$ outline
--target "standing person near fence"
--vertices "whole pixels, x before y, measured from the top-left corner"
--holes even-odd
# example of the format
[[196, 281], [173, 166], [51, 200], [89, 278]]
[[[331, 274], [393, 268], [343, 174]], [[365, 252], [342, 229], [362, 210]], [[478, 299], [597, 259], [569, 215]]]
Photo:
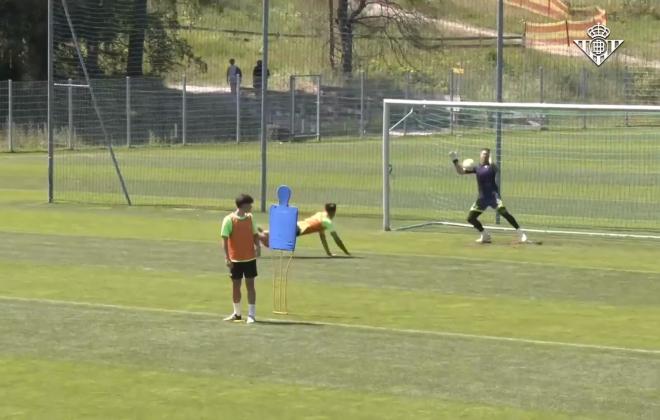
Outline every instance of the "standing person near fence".
[[[253, 70], [253, 88], [256, 90], [261, 90], [262, 86], [263, 69], [262, 60], [257, 60], [257, 62]], [[270, 77], [270, 73], [269, 69], [266, 71], [267, 77]]]
[[228, 85], [229, 83], [231, 93], [235, 94], [238, 87], [242, 78], [242, 74], [241, 70], [235, 63], [234, 58], [230, 58], [229, 63], [230, 64], [227, 70], [226, 77]]
[[226, 264], [230, 271], [230, 277], [232, 281], [232, 287], [233, 313], [224, 320], [227, 321], [238, 321], [242, 320], [241, 311], [241, 286], [242, 280], [244, 277], [248, 294], [248, 311], [247, 324], [255, 323], [256, 309], [256, 298], [255, 279], [257, 275], [257, 258], [260, 254], [260, 244], [258, 230], [251, 213], [253, 198], [246, 194], [241, 194], [235, 199], [236, 210], [224, 218], [221, 229], [221, 234]]

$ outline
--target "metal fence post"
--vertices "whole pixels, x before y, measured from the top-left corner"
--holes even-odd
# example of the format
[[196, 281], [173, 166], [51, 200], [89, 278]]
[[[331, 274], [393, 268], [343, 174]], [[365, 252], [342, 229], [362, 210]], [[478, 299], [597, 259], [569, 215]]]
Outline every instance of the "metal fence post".
[[290, 78], [289, 88], [290, 90], [290, 134], [292, 141], [295, 136], [295, 76], [291, 75]]
[[181, 130], [182, 136], [182, 145], [186, 146], [187, 126], [187, 102], [186, 98], [187, 94], [187, 78], [184, 73], [182, 83], [182, 126]]
[[365, 88], [366, 88], [365, 84], [366, 80], [365, 71], [363, 70], [360, 75], [360, 119], [359, 124], [360, 138], [364, 137], [365, 131]]
[[[47, 122], [48, 160], [48, 202], [53, 204], [54, 198], [54, 156], [53, 125], [54, 93], [53, 60], [53, 0], [47, 0], [48, 14], [48, 21], [47, 25], [48, 35], [47, 60]], [[88, 84], [90, 80], [86, 80]]]
[[[583, 67], [581, 73], [580, 88], [580, 92], [581, 100], [583, 104], [586, 103], [587, 91], [587, 75], [586, 68]], [[587, 118], [586, 114], [587, 113], [583, 114], [583, 129], [587, 129]]]
[[241, 80], [241, 76], [237, 74], [236, 93], [236, 144], [240, 143], [241, 132], [240, 127], [241, 118], [240, 105]]
[[[405, 78], [405, 83], [404, 98], [409, 100], [410, 96], [410, 89], [411, 73], [407, 71]], [[407, 135], [407, 117], [403, 122], [403, 129], [404, 135]], [[405, 112], [406, 114], [410, 112], [410, 108], [406, 108]]]
[[454, 101], [455, 85], [455, 80], [454, 71], [452, 67], [449, 71], [449, 93], [450, 101]]
[[544, 102], [544, 69], [541, 65], [539, 68], [539, 102], [542, 103]]
[[126, 76], [126, 96], [125, 100], [126, 106], [126, 147], [129, 148], [131, 147], [132, 138], [131, 119], [131, 80], [130, 76]]
[[8, 123], [7, 128], [8, 150], [10, 152], [14, 152], [13, 137], [13, 86], [12, 81], [10, 78], [8, 81]]
[[321, 120], [320, 122], [321, 114], [320, 110], [321, 106], [321, 86], [322, 80], [320, 74], [317, 78], [317, 93], [316, 98], [317, 102], [316, 115], [316, 133], [317, 141], [320, 141], [321, 137], [321, 132], [320, 134], [321, 126]]
[[526, 67], [526, 54], [522, 54], [522, 71], [521, 75], [522, 79], [522, 89], [520, 102], [523, 102], [527, 100], [526, 96], [527, 86], [527, 79], [526, 74], [527, 76]]
[[70, 77], [68, 80], [67, 92], [68, 114], [68, 127], [67, 146], [69, 150], [73, 150], [73, 91], [72, 80]]
[[261, 102], [260, 129], [261, 171], [261, 183], [260, 206], [260, 211], [266, 213], [267, 183], [267, 122], [268, 104], [267, 100], [268, 84], [269, 54], [269, 0], [262, 0], [262, 43], [263, 47], [262, 60], [262, 71]]
[[[450, 68], [449, 73], [449, 97], [450, 101], [454, 101], [455, 81], [453, 68]], [[450, 114], [449, 118], [450, 118], [449, 124], [450, 128], [450, 134], [454, 135], [454, 122], [455, 116], [454, 111], [454, 107], [450, 107]]]
[[[504, 36], [504, 0], [498, 0], [497, 23], [497, 36], [496, 85], [496, 102], [503, 102], [503, 82], [504, 60], [504, 44], [503, 40]], [[502, 189], [502, 173], [503, 169], [502, 164], [502, 113], [499, 109], [496, 115], [496, 164], [499, 169], [496, 174], [496, 182], [500, 189]], [[497, 211], [495, 220], [496, 224], [500, 225], [500, 215]]]
[[390, 231], [390, 177], [391, 170], [390, 161], [390, 104], [383, 100], [382, 132], [383, 140], [382, 148], [383, 174], [382, 178], [383, 182], [382, 192], [383, 206], [383, 229], [386, 231]]
[[[631, 96], [632, 91], [632, 87], [633, 81], [630, 72], [629, 67], [626, 65], [624, 68], [624, 98], [626, 104], [629, 104]], [[628, 127], [630, 126], [629, 114], [627, 111], [625, 114], [625, 126]]]

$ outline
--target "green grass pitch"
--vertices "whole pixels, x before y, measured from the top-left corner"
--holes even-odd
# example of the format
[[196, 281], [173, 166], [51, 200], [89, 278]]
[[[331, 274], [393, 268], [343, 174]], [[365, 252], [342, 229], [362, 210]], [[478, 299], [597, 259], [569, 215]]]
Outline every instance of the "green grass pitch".
[[[660, 132], [652, 127], [619, 127], [623, 120], [608, 116], [589, 119], [592, 128], [582, 130], [581, 119], [553, 115], [550, 119], [553, 125], [550, 131], [505, 131], [502, 158], [502, 191], [505, 204], [526, 227], [638, 231], [642, 233], [660, 233], [660, 220], [657, 216], [657, 199], [660, 195], [660, 171], [656, 168], [660, 154]], [[255, 141], [242, 144], [221, 144], [163, 147], [115, 148], [127, 189], [134, 204], [229, 208], [238, 191], [247, 191], [258, 197], [260, 189], [260, 146]], [[304, 211], [314, 211], [325, 201], [336, 201], [344, 214], [378, 217], [382, 215], [382, 140], [370, 138], [358, 141], [330, 138], [317, 143], [270, 143], [268, 149], [268, 202], [274, 202], [277, 185], [288, 184], [294, 191], [293, 201]], [[459, 128], [454, 135], [391, 137], [391, 211], [394, 228], [413, 222], [436, 220], [464, 221], [465, 213], [475, 198], [474, 178], [457, 176], [446, 153], [456, 149], [462, 156], [478, 159], [479, 148], [490, 147], [495, 150], [494, 136], [488, 130]], [[106, 149], [84, 149], [80, 151], [58, 151], [55, 156], [55, 198], [59, 201], [111, 204], [124, 203], [116, 174]], [[16, 159], [4, 159], [7, 178], [0, 181], [0, 188], [27, 189], [44, 188], [45, 163], [42, 154], [28, 154]], [[593, 128], [608, 123], [610, 128]], [[483, 220], [492, 222], [492, 215]]]
[[[0, 154], [0, 418], [168, 418], [369, 419], [373, 418], [450, 419], [660, 419], [660, 242], [543, 235], [544, 246], [515, 246], [512, 234], [496, 232], [492, 246], [476, 246], [474, 232], [457, 228], [436, 228], [413, 232], [382, 232], [377, 214], [379, 176], [366, 175], [369, 167], [378, 168], [377, 156], [339, 155], [339, 161], [366, 165], [365, 174], [356, 173], [365, 187], [351, 193], [338, 187], [340, 199], [355, 200], [347, 208], [359, 217], [338, 214], [338, 229], [355, 259], [326, 259], [317, 237], [302, 237], [290, 277], [290, 316], [276, 317], [270, 313], [273, 254], [267, 251], [259, 263], [257, 326], [223, 323], [220, 318], [230, 312], [230, 289], [218, 245], [219, 222], [225, 211], [192, 208], [109, 205], [45, 204], [45, 154]], [[212, 164], [223, 148], [143, 149], [119, 153], [133, 188], [166, 184], [176, 152], [191, 154], [192, 164], [173, 192], [185, 200], [187, 184], [205, 206], [227, 207], [234, 189], [259, 185], [255, 173], [240, 178], [235, 167]], [[66, 165], [66, 159], [97, 163], [98, 177], [88, 180], [120, 202], [99, 151], [60, 154], [58, 178], [62, 195], [81, 194], [92, 189], [73, 184], [80, 166]], [[294, 181], [294, 195], [307, 211], [324, 201], [323, 180]], [[135, 195], [140, 204], [167, 203], [168, 196]], [[474, 186], [465, 179], [453, 197], [471, 198]], [[330, 169], [331, 156], [316, 154], [316, 168]], [[150, 168], [139, 168], [139, 154], [152, 156]], [[274, 161], [274, 183], [287, 180]], [[358, 207], [361, 199], [374, 201], [373, 206]], [[653, 228], [658, 223], [649, 218], [642, 223]], [[247, 144], [235, 150], [254, 153]], [[197, 178], [213, 174], [205, 183]], [[456, 211], [470, 203], [459, 202]]]

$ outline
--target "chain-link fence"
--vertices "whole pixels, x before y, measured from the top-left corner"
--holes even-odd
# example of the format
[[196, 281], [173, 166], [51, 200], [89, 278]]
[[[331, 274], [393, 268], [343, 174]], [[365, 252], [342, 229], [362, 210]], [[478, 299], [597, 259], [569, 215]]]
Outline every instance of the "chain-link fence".
[[[124, 77], [120, 79], [93, 80], [108, 133], [114, 146], [132, 146], [257, 141], [260, 130], [260, 95], [254, 88], [242, 88], [234, 94], [221, 87], [212, 88], [190, 85], [183, 77], [176, 83], [157, 79]], [[299, 85], [295, 91], [274, 89], [269, 92], [268, 129], [270, 139], [281, 141], [302, 137], [316, 137], [316, 114], [319, 107], [320, 137], [347, 137], [357, 139], [381, 134], [382, 98], [439, 99], [480, 101], [489, 99], [478, 95], [480, 79], [467, 68], [450, 68], [443, 71], [446, 81], [439, 87], [431, 89], [413, 73], [405, 74], [400, 80], [360, 72], [355, 79], [341, 85], [327, 85], [322, 78], [319, 98], [314, 86]], [[520, 80], [520, 84], [505, 90], [505, 97], [512, 102], [660, 104], [660, 75], [627, 67], [615, 67], [595, 70], [585, 66], [559, 84], [549, 68], [539, 67]], [[22, 82], [0, 81], [0, 146], [3, 151], [46, 150], [47, 86], [45, 82]], [[55, 89], [54, 139], [57, 147], [70, 149], [103, 145], [103, 134], [100, 129], [86, 87], [75, 87], [75, 82], [62, 81]]]
[[[82, 1], [70, 3], [54, 1], [54, 72], [59, 86], [55, 88], [55, 144], [72, 148], [101, 143], [102, 134], [75, 47], [77, 41], [113, 145], [176, 144], [225, 141], [249, 141], [258, 138], [260, 127], [260, 87], [263, 74], [259, 62], [263, 51], [261, 3], [236, 0], [195, 1], [191, 0], [164, 1], [120, 0], [109, 3]], [[326, 137], [378, 134], [382, 97], [487, 101], [495, 99], [496, 0], [448, 0], [440, 4], [387, 0], [372, 2], [332, 0], [270, 0], [269, 69], [270, 103], [267, 118], [270, 137], [282, 140], [299, 133]], [[658, 36], [649, 22], [660, 18], [648, 2], [632, 0], [587, 0], [568, 3], [562, 0], [512, 0], [505, 3], [504, 101], [643, 104], [660, 104], [660, 51], [657, 47]], [[45, 148], [46, 86], [39, 82], [16, 82], [0, 81], [0, 95], [3, 148], [20, 150]], [[587, 37], [590, 25], [607, 24], [611, 37], [626, 41], [603, 66], [596, 67], [572, 41]], [[290, 90], [293, 75], [318, 75], [321, 82], [319, 101], [311, 84], [300, 83], [293, 94]], [[320, 109], [320, 133], [315, 133], [317, 104]]]
[[[111, 2], [54, 0], [54, 104], [53, 127], [56, 156], [56, 199], [122, 202], [115, 173], [104, 146], [117, 148], [118, 164], [131, 194], [139, 203], [217, 205], [217, 198], [228, 199], [241, 189], [257, 194], [262, 154], [256, 144], [261, 132], [261, 88], [264, 77], [268, 79], [267, 137], [275, 147], [268, 150], [268, 189], [276, 182], [292, 183], [311, 202], [334, 196], [369, 214], [378, 212], [380, 172], [378, 162], [383, 98], [488, 101], [495, 100], [497, 0], [447, 0], [442, 2], [318, 0], [270, 0], [269, 61], [266, 71], [259, 61], [263, 54], [261, 2], [234, 0], [118, 0]], [[508, 0], [505, 11], [504, 62], [504, 100], [511, 102], [660, 104], [660, 35], [652, 28], [660, 18], [645, 2], [632, 0], [597, 0], [566, 2], [562, 0]], [[46, 150], [47, 83], [39, 81], [8, 82], [0, 80], [0, 150]], [[609, 39], [625, 40], [603, 65], [597, 67], [572, 41], [589, 38], [589, 27], [600, 24], [610, 28]], [[451, 134], [460, 117], [438, 120], [433, 112], [418, 112], [397, 128], [405, 134], [438, 130]], [[333, 142], [333, 147], [312, 147], [305, 139]], [[402, 106], [390, 116], [395, 122], [411, 110]], [[648, 123], [622, 115], [625, 126]], [[585, 117], [581, 122], [583, 128], [593, 123]], [[311, 172], [319, 178], [305, 182]]]

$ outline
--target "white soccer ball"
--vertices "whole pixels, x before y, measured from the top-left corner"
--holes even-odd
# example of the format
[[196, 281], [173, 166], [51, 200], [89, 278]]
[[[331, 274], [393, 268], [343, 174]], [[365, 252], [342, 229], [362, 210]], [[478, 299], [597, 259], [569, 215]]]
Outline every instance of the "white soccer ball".
[[473, 159], [468, 159], [470, 158], [463, 160], [462, 165], [463, 169], [467, 170], [471, 169], [470, 170], [475, 168], [475, 163]]

